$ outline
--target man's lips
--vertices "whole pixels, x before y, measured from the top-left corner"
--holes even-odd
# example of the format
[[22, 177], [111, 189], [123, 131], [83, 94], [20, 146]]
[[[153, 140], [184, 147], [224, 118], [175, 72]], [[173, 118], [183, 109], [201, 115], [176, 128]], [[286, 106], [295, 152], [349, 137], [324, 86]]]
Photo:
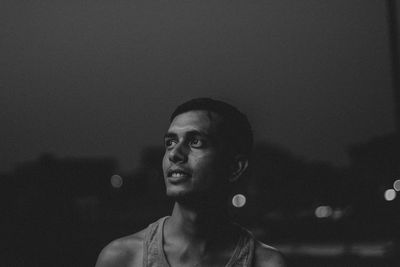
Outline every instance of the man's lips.
[[167, 173], [167, 178], [172, 181], [180, 181], [187, 178], [191, 177], [191, 175], [187, 170], [181, 169], [175, 168], [177, 169], [169, 169]]

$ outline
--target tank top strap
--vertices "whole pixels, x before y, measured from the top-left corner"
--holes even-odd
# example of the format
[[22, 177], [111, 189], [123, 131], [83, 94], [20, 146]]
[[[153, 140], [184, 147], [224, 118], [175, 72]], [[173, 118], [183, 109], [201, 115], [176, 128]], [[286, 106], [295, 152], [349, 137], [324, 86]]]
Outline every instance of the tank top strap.
[[145, 236], [143, 243], [143, 267], [169, 267], [168, 263], [165, 261], [164, 252], [162, 246], [163, 227], [165, 220], [170, 216], [166, 216], [153, 223], [149, 225], [146, 231]]
[[247, 230], [238, 225], [237, 226], [240, 232], [240, 237], [234, 252], [226, 267], [251, 267], [252, 265], [254, 254], [254, 249], [255, 243], [254, 245], [255, 240], [252, 234]]

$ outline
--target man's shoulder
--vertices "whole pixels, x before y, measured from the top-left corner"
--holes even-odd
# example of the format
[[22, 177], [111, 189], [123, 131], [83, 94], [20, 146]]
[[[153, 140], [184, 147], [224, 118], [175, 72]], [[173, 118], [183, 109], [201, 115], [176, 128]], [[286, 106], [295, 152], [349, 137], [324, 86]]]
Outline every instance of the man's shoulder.
[[143, 249], [143, 241], [145, 237], [146, 228], [140, 231], [131, 235], [120, 238], [113, 241], [103, 248], [97, 260], [96, 267], [102, 267], [125, 266], [139, 266], [142, 261]]
[[285, 267], [286, 265], [283, 257], [281, 253], [275, 248], [267, 245], [261, 242], [256, 240], [255, 243], [255, 255], [254, 266], [257, 267]]

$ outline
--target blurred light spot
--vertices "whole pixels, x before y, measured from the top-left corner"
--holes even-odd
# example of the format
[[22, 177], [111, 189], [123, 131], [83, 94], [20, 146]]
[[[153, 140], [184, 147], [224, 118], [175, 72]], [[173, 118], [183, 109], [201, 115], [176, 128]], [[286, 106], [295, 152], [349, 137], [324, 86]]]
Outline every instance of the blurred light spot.
[[391, 243], [367, 243], [359, 244], [357, 243], [352, 245], [351, 250], [352, 254], [355, 255], [363, 257], [384, 257], [385, 255], [388, 251], [390, 249]]
[[396, 191], [400, 191], [400, 179], [396, 180], [393, 184], [393, 187]]
[[332, 218], [335, 220], [341, 219], [342, 218], [344, 214], [343, 210], [339, 209], [335, 209], [332, 214]]
[[345, 250], [344, 246], [343, 246], [339, 244], [305, 244], [298, 247], [297, 252], [301, 255], [305, 255], [323, 257], [336, 257], [340, 256], [344, 254]]
[[333, 211], [332, 212], [332, 208], [329, 206], [320, 206], [316, 208], [315, 212], [315, 216], [318, 218], [326, 218], [331, 216]]
[[113, 175], [111, 178], [110, 182], [111, 182], [112, 187], [116, 188], [120, 188], [122, 186], [123, 182], [123, 178], [119, 175]]
[[236, 194], [232, 199], [232, 203], [236, 208], [240, 208], [244, 206], [246, 203], [246, 197], [244, 195], [240, 194]]
[[385, 191], [384, 196], [385, 200], [387, 201], [391, 201], [395, 199], [396, 197], [396, 191], [393, 189], [389, 189]]
[[329, 258], [331, 259], [344, 256], [354, 256], [361, 257], [365, 259], [368, 257], [371, 258], [376, 258], [387, 259], [389, 253], [393, 253], [391, 252], [394, 251], [394, 242], [365, 242], [361, 243], [337, 242], [326, 242], [321, 242], [307, 243], [303, 242], [292, 244], [294, 243], [277, 243], [273, 246], [277, 248], [285, 255], [302, 256], [300, 257], [309, 256], [313, 256]]

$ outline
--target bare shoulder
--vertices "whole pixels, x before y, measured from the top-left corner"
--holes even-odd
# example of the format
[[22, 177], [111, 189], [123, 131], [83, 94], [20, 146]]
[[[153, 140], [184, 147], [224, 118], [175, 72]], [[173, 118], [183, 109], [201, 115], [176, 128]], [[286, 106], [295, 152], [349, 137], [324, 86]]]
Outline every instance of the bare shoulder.
[[121, 267], [129, 267], [133, 266], [138, 267], [142, 265], [143, 246], [143, 242], [145, 234], [146, 229], [128, 236], [117, 239], [113, 241], [103, 248], [97, 259], [96, 267], [112, 267], [116, 266]]
[[256, 240], [255, 245], [255, 253], [254, 266], [257, 267], [285, 267], [286, 265], [283, 257], [281, 253], [276, 249], [270, 246], [264, 244]]

